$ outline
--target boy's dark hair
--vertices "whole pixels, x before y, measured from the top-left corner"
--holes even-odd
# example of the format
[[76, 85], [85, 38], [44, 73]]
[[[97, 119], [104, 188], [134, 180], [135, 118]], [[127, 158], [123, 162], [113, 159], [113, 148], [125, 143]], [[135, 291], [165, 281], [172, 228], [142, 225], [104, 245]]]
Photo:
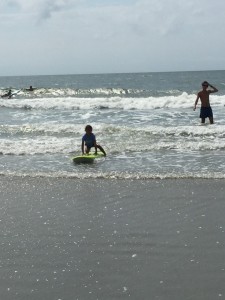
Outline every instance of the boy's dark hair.
[[92, 126], [90, 125], [86, 125], [85, 130], [91, 130], [92, 132]]

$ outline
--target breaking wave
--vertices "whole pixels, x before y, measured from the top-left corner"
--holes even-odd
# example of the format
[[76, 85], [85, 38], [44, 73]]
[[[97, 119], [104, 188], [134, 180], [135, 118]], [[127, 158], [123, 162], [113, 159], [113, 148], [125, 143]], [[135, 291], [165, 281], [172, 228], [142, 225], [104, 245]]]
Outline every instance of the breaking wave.
[[[72, 96], [64, 97], [53, 97], [49, 98], [45, 97], [37, 98], [26, 98], [22, 97], [20, 98], [2, 99], [0, 106], [1, 107], [16, 109], [24, 109], [29, 110], [33, 109], [40, 110], [96, 110], [106, 109], [125, 110], [147, 110], [169, 108], [179, 108], [188, 109], [192, 108], [195, 100], [196, 95], [191, 94], [183, 93], [180, 95], [176, 96], [150, 97], [123, 97], [119, 96], [107, 97], [85, 97], [76, 97]], [[212, 95], [211, 100], [214, 106], [218, 106], [225, 107], [225, 96], [218, 96]]]

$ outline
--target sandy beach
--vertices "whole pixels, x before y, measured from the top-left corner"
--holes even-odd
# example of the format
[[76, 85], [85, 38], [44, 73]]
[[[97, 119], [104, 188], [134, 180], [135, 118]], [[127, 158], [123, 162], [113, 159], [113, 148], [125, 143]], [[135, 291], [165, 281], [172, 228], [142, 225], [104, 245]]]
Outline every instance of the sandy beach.
[[0, 300], [46, 299], [50, 300], [93, 299], [121, 299], [202, 300], [225, 299], [225, 288], [224, 284], [225, 274], [225, 220], [224, 215], [225, 207], [224, 180], [185, 179], [173, 180], [87, 180], [21, 177], [11, 177], [1, 176], [0, 181], [1, 190], [0, 205], [1, 212], [0, 285]]

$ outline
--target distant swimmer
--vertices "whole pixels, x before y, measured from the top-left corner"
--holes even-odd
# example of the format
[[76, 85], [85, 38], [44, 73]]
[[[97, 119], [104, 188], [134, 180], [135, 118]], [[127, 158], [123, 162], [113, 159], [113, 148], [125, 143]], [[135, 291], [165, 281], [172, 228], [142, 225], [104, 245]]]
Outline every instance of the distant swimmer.
[[12, 93], [11, 88], [7, 93], [1, 96], [3, 98], [8, 97], [10, 99], [12, 97]]
[[35, 89], [31, 86], [30, 85], [29, 89], [25, 89], [28, 91], [33, 91]]
[[[202, 84], [202, 91], [198, 92], [194, 107], [194, 110], [196, 110], [196, 108], [199, 98], [201, 101], [201, 106], [200, 113], [201, 123], [205, 124], [205, 119], [208, 118], [209, 118], [210, 124], [212, 124], [214, 123], [213, 118], [213, 113], [210, 104], [209, 99], [209, 95], [212, 93], [218, 92], [218, 89], [213, 86], [206, 81], [205, 80]], [[208, 90], [208, 87], [210, 87], [213, 89]]]

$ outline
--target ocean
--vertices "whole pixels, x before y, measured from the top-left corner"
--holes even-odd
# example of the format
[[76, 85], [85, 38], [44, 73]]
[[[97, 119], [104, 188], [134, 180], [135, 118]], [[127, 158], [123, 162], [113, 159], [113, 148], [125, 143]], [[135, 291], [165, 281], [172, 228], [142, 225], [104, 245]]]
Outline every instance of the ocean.
[[[7, 300], [138, 300], [225, 300], [225, 214], [225, 117], [225, 71], [195, 72], [38, 76], [0, 77], [0, 94], [4, 94], [11, 88], [13, 95], [12, 99], [1, 98], [0, 120], [0, 300]], [[98, 143], [108, 152], [106, 157], [95, 160], [93, 164], [74, 164], [70, 158], [81, 153], [81, 140], [86, 124], [92, 125]], [[193, 111], [194, 101], [204, 79], [218, 88], [219, 92], [209, 96], [216, 124], [201, 125], [199, 115], [200, 103], [197, 110]], [[29, 92], [29, 86], [33, 86], [34, 90]]]
[[[166, 178], [224, 178], [225, 163], [225, 122], [224, 118], [225, 104], [225, 71], [206, 71], [202, 72], [141, 73], [125, 74], [77, 75], [35, 76], [0, 77], [0, 93], [4, 94], [10, 87], [14, 95], [11, 99], [1, 98], [0, 111], [0, 174], [7, 175], [18, 175], [71, 178], [124, 178], [137, 179]], [[104, 159], [96, 161], [93, 166], [74, 165], [70, 158], [81, 153], [81, 138], [84, 133], [84, 129], [87, 124], [91, 124], [98, 143], [103, 146], [108, 156]], [[216, 86], [219, 92], [210, 96], [215, 122], [214, 126], [209, 126], [207, 120], [204, 126], [200, 125], [199, 113], [200, 103], [197, 110], [193, 112], [193, 107], [197, 92], [201, 89], [201, 83], [205, 79]], [[36, 88], [31, 92], [26, 90], [30, 86]]]

